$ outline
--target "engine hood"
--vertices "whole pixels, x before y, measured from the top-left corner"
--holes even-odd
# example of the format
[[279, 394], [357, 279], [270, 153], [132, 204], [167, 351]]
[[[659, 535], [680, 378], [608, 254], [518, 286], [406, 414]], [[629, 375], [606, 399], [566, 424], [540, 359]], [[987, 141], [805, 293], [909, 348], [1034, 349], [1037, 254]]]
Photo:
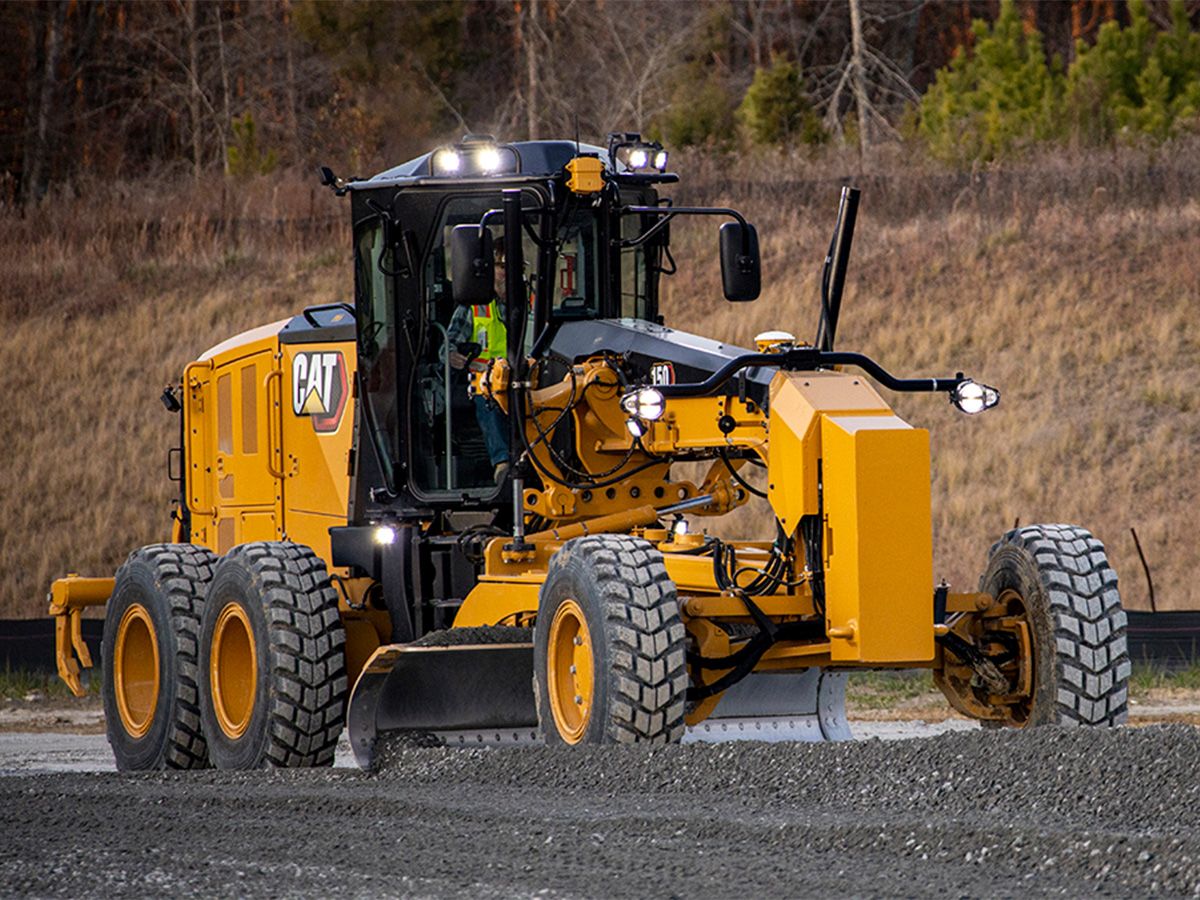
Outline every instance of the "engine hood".
[[[569, 322], [562, 324], [548, 347], [550, 355], [567, 365], [606, 352], [622, 357], [633, 381], [652, 382], [651, 369], [657, 363], [671, 363], [676, 384], [703, 381], [733, 359], [755, 351], [637, 319], [607, 319]], [[747, 395], [765, 407], [768, 387], [775, 369], [756, 367], [745, 370]], [[729, 381], [726, 391], [738, 391], [738, 379]]]

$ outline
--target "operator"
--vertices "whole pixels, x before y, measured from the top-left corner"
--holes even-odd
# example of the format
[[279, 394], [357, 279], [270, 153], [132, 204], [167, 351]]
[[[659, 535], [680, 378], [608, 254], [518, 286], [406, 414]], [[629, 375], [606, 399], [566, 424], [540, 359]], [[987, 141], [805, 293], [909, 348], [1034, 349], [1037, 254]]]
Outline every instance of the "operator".
[[[472, 343], [478, 344], [480, 348], [471, 367], [486, 367], [487, 361], [507, 357], [507, 333], [504, 321], [506, 278], [505, 258], [502, 240], [497, 238], [494, 245], [494, 297], [488, 305], [457, 306], [448, 327], [449, 362], [452, 368], [462, 370], [469, 360], [458, 348], [463, 344]], [[509, 420], [497, 404], [476, 395], [473, 400], [478, 423], [483, 435], [496, 484], [500, 484], [509, 468], [508, 447]]]

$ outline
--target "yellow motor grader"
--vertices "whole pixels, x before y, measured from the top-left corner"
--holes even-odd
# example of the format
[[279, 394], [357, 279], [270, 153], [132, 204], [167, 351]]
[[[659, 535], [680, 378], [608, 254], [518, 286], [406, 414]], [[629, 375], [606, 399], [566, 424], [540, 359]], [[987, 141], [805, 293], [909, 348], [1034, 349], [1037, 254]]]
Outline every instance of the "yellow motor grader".
[[[666, 327], [658, 311], [659, 278], [674, 272], [669, 224], [682, 215], [717, 218], [724, 296], [733, 303], [755, 300], [761, 284], [757, 232], [736, 209], [676, 206], [659, 191], [677, 180], [660, 145], [614, 133], [605, 148], [561, 140], [505, 144], [473, 135], [367, 179], [321, 178], [349, 202], [355, 271], [354, 304], [327, 304], [235, 337], [199, 356], [161, 399], [180, 418], [179, 495], [170, 541], [134, 550], [113, 578], [64, 577], [51, 586], [60, 676], [78, 693], [90, 658], [78, 627], [85, 607], [107, 604], [102, 658], [107, 733], [120, 769], [329, 765], [344, 726], [359, 763], [370, 766], [382, 736], [396, 731], [452, 743], [604, 744], [693, 740], [847, 739], [843, 681], [854, 669], [929, 667], [952, 707], [991, 726], [1116, 725], [1125, 719], [1129, 663], [1117, 581], [1100, 541], [1073, 525], [1033, 525], [1007, 532], [992, 548], [977, 592], [933, 583], [928, 433], [899, 419], [878, 390], [940, 393], [968, 414], [998, 403], [997, 391], [963, 376], [901, 379], [864, 355], [833, 349], [859, 194], [844, 188], [822, 284], [818, 333], [810, 345], [783, 331], [763, 333], [750, 351]], [[702, 525], [754, 501], [767, 539], [726, 540]]]

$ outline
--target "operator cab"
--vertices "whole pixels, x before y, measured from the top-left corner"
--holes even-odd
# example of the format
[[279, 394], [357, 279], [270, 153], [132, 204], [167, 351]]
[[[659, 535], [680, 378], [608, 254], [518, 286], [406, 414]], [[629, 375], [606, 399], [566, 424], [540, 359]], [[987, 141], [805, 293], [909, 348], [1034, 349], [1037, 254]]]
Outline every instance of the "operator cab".
[[[607, 169], [613, 166], [607, 149], [562, 140], [501, 145], [470, 135], [453, 148], [442, 148], [364, 181], [352, 182], [360, 389], [365, 398], [360, 429], [374, 437], [364, 443], [359, 466], [377, 470], [365, 478], [376, 487], [364, 501], [408, 508], [496, 506], [508, 464], [508, 422], [495, 406], [468, 395], [468, 372], [506, 354], [510, 341], [519, 340], [525, 356], [542, 354], [563, 322], [625, 318], [653, 322], [657, 316], [657, 280], [668, 237], [664, 228], [652, 240], [635, 240], [655, 223], [653, 215], [621, 215], [622, 207], [656, 207], [660, 202], [653, 183], [674, 180], [670, 175], [606, 181], [600, 191], [582, 193], [569, 189], [564, 171], [574, 158], [595, 158]], [[464, 225], [488, 230], [494, 249], [495, 289], [472, 304], [455, 302], [452, 231]], [[519, 338], [510, 334], [504, 279], [504, 226], [500, 212], [504, 189], [520, 189], [522, 206], [521, 304], [526, 310]]]

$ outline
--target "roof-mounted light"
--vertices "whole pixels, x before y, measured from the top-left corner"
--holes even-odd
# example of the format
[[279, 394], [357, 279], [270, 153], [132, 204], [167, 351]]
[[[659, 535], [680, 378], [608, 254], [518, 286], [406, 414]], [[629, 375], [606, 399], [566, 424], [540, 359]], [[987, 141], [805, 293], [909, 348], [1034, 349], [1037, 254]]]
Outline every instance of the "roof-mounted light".
[[489, 137], [466, 136], [461, 143], [436, 149], [431, 156], [431, 172], [436, 177], [472, 177], [514, 174], [520, 171], [519, 158], [515, 149], [510, 146], [498, 144]]
[[609, 135], [609, 155], [616, 165], [622, 166], [629, 172], [638, 173], [665, 172], [669, 156], [660, 143], [643, 141], [638, 133], [614, 133]]
[[434, 174], [443, 175], [457, 175], [461, 169], [462, 159], [458, 151], [452, 148], [445, 148], [435, 153], [433, 163]]

